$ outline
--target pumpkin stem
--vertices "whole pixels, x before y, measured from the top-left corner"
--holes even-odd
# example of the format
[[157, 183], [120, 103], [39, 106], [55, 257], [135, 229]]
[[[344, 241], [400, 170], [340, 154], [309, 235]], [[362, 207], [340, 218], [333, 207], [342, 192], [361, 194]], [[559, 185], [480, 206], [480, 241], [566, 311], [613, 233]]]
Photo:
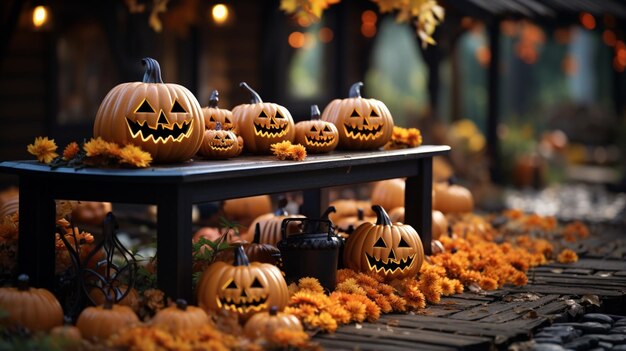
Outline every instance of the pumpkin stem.
[[349, 98], [361, 98], [360, 88], [364, 85], [363, 84], [362, 82], [356, 82], [350, 87], [349, 94]]
[[161, 75], [161, 71], [159, 63], [154, 59], [147, 57], [142, 59], [142, 63], [145, 68], [145, 73], [142, 82], [145, 83], [163, 83]]
[[329, 214], [332, 213], [336, 213], [336, 209], [335, 206], [329, 206], [324, 212], [321, 216], [321, 219], [329, 219]]
[[234, 254], [234, 266], [249, 266], [250, 264], [249, 260], [244, 250], [242, 245], [238, 245], [235, 247]]
[[310, 113], [311, 115], [311, 120], [320, 120], [320, 116], [321, 114], [318, 105], [311, 105]]
[[209, 103], [208, 107], [211, 108], [217, 108], [217, 107], [219, 100], [219, 93], [217, 90], [213, 90], [210, 95]]
[[274, 305], [270, 307], [269, 311], [269, 315], [272, 316], [276, 316], [278, 312], [278, 307]]
[[257, 244], [261, 243], [260, 242], [260, 234], [261, 236], [260, 228], [260, 224], [257, 222], [255, 226], [255, 229], [253, 241], [252, 243]]
[[176, 303], [176, 306], [179, 310], [186, 311], [188, 304], [186, 300], [184, 299], [177, 299], [175, 303]]
[[215, 129], [216, 131], [220, 131], [222, 130], [222, 126], [221, 122], [216, 122]]
[[252, 104], [263, 103], [262, 99], [261, 98], [258, 93], [254, 90], [245, 82], [241, 82], [239, 86], [244, 88], [244, 89], [248, 90], [251, 95], [251, 98], [250, 103]]
[[392, 225], [392, 223], [387, 213], [384, 209], [384, 208], [379, 205], [373, 205], [372, 208], [377, 215], [377, 220], [376, 225]]
[[20, 291], [25, 291], [29, 290], [30, 287], [29, 282], [29, 276], [26, 274], [20, 274], [17, 279], [17, 289]]

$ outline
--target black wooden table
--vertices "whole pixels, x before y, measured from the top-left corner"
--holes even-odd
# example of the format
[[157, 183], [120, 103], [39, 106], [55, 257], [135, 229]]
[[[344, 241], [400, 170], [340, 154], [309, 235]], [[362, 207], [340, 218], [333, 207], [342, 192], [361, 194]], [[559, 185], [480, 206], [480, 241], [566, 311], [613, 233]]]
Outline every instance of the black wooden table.
[[323, 204], [321, 188], [401, 177], [406, 177], [405, 206], [405, 222], [413, 226], [423, 238], [425, 252], [429, 253], [431, 237], [432, 156], [449, 152], [449, 146], [425, 146], [417, 148], [383, 151], [338, 152], [322, 155], [309, 155], [305, 161], [278, 161], [272, 156], [246, 156], [224, 161], [196, 161], [183, 164], [157, 166], [145, 169], [85, 169], [59, 168], [52, 171], [49, 166], [33, 161], [9, 161], [0, 163], [0, 171], [19, 175], [20, 215], [18, 263], [20, 273], [28, 273], [34, 286], [52, 288], [54, 283], [55, 199], [111, 202], [141, 204], [153, 204], [157, 206], [157, 247], [158, 257], [157, 284], [169, 297], [192, 300], [192, 204], [256, 195], [303, 190], [304, 198], [303, 213], [310, 217], [319, 216]]

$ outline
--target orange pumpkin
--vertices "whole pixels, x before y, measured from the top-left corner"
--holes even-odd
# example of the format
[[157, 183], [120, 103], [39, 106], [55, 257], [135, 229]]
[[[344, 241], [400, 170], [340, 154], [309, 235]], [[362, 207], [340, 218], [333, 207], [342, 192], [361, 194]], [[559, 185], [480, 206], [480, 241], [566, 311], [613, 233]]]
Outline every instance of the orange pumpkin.
[[336, 126], [332, 123], [320, 120], [320, 112], [317, 105], [311, 105], [311, 119], [307, 121], [301, 121], [295, 124], [295, 142], [305, 146], [306, 150], [311, 154], [320, 153], [325, 153], [333, 151], [337, 146], [339, 142], [339, 133]]
[[371, 201], [373, 204], [377, 204], [383, 207], [386, 211], [390, 211], [395, 208], [404, 206], [405, 186], [405, 180], [400, 178], [395, 178], [376, 182], [372, 190]]
[[158, 311], [150, 322], [151, 325], [165, 330], [171, 333], [178, 333], [182, 331], [196, 329], [208, 324], [210, 321], [209, 317], [203, 309], [195, 306], [189, 306], [184, 299], [178, 299], [174, 304]]
[[104, 304], [106, 300], [105, 290], [112, 302], [117, 304], [130, 307], [133, 311], [138, 312], [140, 308], [141, 303], [139, 295], [135, 288], [131, 288], [125, 296], [124, 295], [128, 289], [128, 285], [123, 285], [110, 288], [92, 288], [89, 292], [89, 297], [95, 306]]
[[210, 265], [203, 273], [197, 287], [197, 298], [199, 306], [208, 311], [218, 311], [223, 310], [237, 313], [242, 319], [246, 319], [255, 313], [268, 310], [270, 306], [277, 306], [280, 311], [286, 306], [289, 300], [289, 294], [286, 282], [281, 272], [276, 266], [264, 263], [254, 262], [250, 263], [242, 247], [237, 245], [232, 264], [218, 261]]
[[74, 223], [82, 224], [97, 225], [101, 225], [105, 218], [106, 214], [112, 211], [112, 204], [109, 202], [100, 202], [84, 201], [80, 201], [76, 207], [72, 211], [71, 217]]
[[261, 195], [255, 196], [225, 200], [222, 205], [222, 212], [224, 217], [231, 221], [238, 223], [243, 227], [241, 232], [245, 232], [252, 222], [259, 216], [272, 211], [272, 202], [269, 195]]
[[84, 338], [94, 342], [107, 340], [112, 335], [122, 330], [140, 323], [139, 319], [135, 313], [130, 307], [121, 305], [114, 304], [109, 300], [102, 305], [94, 307], [92, 306], [85, 308], [78, 317], [76, 325]]
[[[256, 262], [267, 263], [277, 265], [280, 258], [280, 250], [275, 245], [260, 243], [260, 226], [258, 222], [255, 226], [255, 233], [252, 243], [242, 243], [244, 250], [250, 261]], [[218, 252], [215, 257], [215, 261], [233, 262], [236, 246], [234, 246]]]
[[343, 256], [344, 265], [348, 268], [361, 272], [375, 272], [388, 279], [398, 279], [415, 276], [421, 267], [424, 257], [424, 252], [421, 240], [417, 232], [411, 226], [398, 223], [393, 224], [384, 209], [378, 205], [371, 206], [377, 215], [376, 224], [367, 222], [362, 224], [350, 235], [346, 241]]
[[[448, 223], [447, 219], [443, 213], [434, 209], [432, 212], [432, 238], [435, 239], [439, 238], [442, 235], [447, 235], [448, 231]], [[404, 223], [405, 219], [405, 207], [397, 207], [389, 212], [390, 219], [393, 223], [398, 222]]]
[[210, 97], [208, 107], [202, 108], [204, 119], [205, 126], [207, 130], [215, 130], [217, 123], [220, 123], [223, 130], [230, 131], [237, 133], [236, 126], [231, 111], [227, 109], [222, 109], [218, 107], [219, 98], [219, 94], [217, 90], [212, 90]]
[[204, 138], [201, 146], [199, 152], [200, 155], [208, 159], [226, 159], [238, 156], [242, 150], [239, 145], [238, 138], [234, 132], [222, 129], [221, 123], [217, 121], [215, 128], [204, 131]]
[[474, 201], [471, 192], [465, 187], [459, 185], [444, 183], [433, 183], [433, 209], [440, 211], [445, 214], [450, 213], [462, 213], [471, 212], [474, 207]]
[[345, 149], [376, 149], [383, 146], [391, 139], [394, 123], [390, 112], [384, 103], [375, 99], [366, 99], [361, 97], [360, 88], [364, 85], [361, 81], [350, 86], [349, 97], [345, 99], [336, 99], [332, 101], [327, 105], [322, 114], [322, 120], [333, 123], [337, 128], [339, 132], [339, 143], [338, 148]]
[[[260, 224], [260, 243], [275, 245], [282, 239], [281, 229], [282, 221], [286, 218], [303, 218], [306, 216], [298, 215], [289, 215], [285, 208], [288, 202], [282, 200], [277, 210], [273, 213], [267, 213], [256, 218], [248, 229], [248, 231], [243, 239], [247, 241], [252, 241], [255, 235], [256, 225]], [[288, 229], [287, 234], [295, 233], [295, 229], [290, 226]], [[291, 224], [296, 225], [296, 222]]]
[[329, 206], [335, 207], [335, 213], [329, 213], [328, 218], [334, 223], [338, 222], [342, 217], [358, 216], [359, 209], [363, 211], [364, 216], [371, 216], [375, 214], [371, 209], [371, 202], [368, 200], [339, 199], [331, 202]]
[[293, 314], [283, 312], [279, 312], [277, 306], [273, 306], [266, 312], [261, 312], [254, 315], [245, 323], [244, 330], [245, 335], [252, 340], [263, 337], [267, 339], [271, 339], [275, 331], [280, 329], [300, 332], [304, 332], [303, 327], [299, 319]]
[[345, 233], [350, 234], [358, 227], [365, 222], [372, 222], [372, 223], [376, 221], [376, 217], [370, 217], [372, 216], [365, 217], [363, 209], [359, 208], [356, 216], [352, 216], [344, 217], [335, 222], [335, 225], [339, 231]]
[[123, 145], [128, 144], [133, 144], [150, 153], [155, 163], [180, 162], [188, 160], [194, 156], [201, 146], [204, 130], [203, 116], [200, 104], [192, 93], [182, 85], [162, 83], [160, 67], [157, 61], [151, 58], [144, 58], [142, 62], [146, 68], [145, 74], [142, 82], [123, 83], [113, 88], [105, 97], [96, 114], [93, 132], [94, 136]]
[[0, 288], [0, 310], [7, 311], [7, 316], [0, 318], [0, 325], [7, 326], [17, 326], [26, 328], [33, 332], [42, 331], [48, 331], [55, 327], [63, 325], [63, 311], [59, 302], [51, 292], [45, 289], [33, 288], [29, 287], [29, 277], [23, 274], [18, 277], [18, 282], [17, 287], [6, 287]]
[[270, 154], [272, 144], [287, 140], [293, 141], [295, 134], [294, 121], [289, 111], [283, 106], [273, 103], [267, 103], [263, 102], [258, 94], [244, 82], [239, 85], [249, 91], [251, 95], [251, 103], [235, 106], [232, 110], [233, 117], [239, 134], [244, 140], [244, 149], [248, 152], [256, 154]]

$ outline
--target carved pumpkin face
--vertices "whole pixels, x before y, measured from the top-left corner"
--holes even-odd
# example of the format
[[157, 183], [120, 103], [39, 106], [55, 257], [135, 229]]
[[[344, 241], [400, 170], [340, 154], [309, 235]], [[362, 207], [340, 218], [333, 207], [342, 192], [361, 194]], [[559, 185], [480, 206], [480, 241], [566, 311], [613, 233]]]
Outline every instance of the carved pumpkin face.
[[244, 146], [246, 151], [258, 154], [267, 154], [271, 152], [271, 144], [286, 140], [293, 141], [295, 133], [293, 118], [287, 109], [280, 105], [273, 103], [264, 103], [260, 98], [258, 94], [245, 83], [241, 83], [241, 86], [249, 90], [253, 97], [251, 103], [239, 105], [233, 108], [232, 112], [239, 134], [244, 139]]
[[323, 153], [333, 151], [339, 143], [339, 134], [337, 129], [334, 124], [321, 120], [319, 109], [316, 104], [311, 107], [311, 120], [298, 122], [295, 126], [295, 142], [304, 145], [308, 152], [313, 153]]
[[375, 149], [384, 145], [390, 140], [393, 129], [393, 120], [391, 114], [385, 104], [378, 100], [374, 99], [365, 99], [360, 96], [360, 87], [363, 83], [359, 82], [353, 85], [350, 90], [349, 98], [345, 99], [336, 99], [330, 102], [323, 112], [321, 119], [333, 123], [337, 128], [339, 132], [339, 148], [348, 149]]
[[242, 247], [238, 246], [235, 250], [234, 265], [222, 262], [215, 262], [205, 270], [198, 285], [198, 303], [201, 308], [215, 311], [224, 310], [235, 312], [245, 319], [256, 312], [268, 310], [270, 306], [275, 305], [281, 310], [285, 307], [289, 299], [289, 295], [286, 283], [279, 269], [275, 266], [268, 264], [256, 262], [250, 263]]
[[213, 90], [211, 94], [208, 107], [202, 108], [204, 118], [205, 126], [207, 130], [212, 130], [216, 129], [217, 123], [220, 123], [223, 130], [231, 130], [237, 133], [236, 126], [231, 111], [226, 109], [222, 109], [218, 107], [219, 98], [219, 94], [217, 90]]
[[204, 133], [204, 138], [203, 143], [199, 151], [200, 155], [206, 158], [213, 159], [224, 159], [234, 157], [239, 155], [241, 151], [236, 134], [231, 131], [221, 130], [221, 124], [218, 122], [216, 126], [218, 130], [206, 130]]
[[203, 136], [203, 117], [199, 103], [192, 93], [184, 87], [176, 84], [164, 84], [161, 78], [160, 68], [157, 61], [146, 57], [142, 61], [146, 67], [146, 71], [143, 82], [125, 83], [114, 87], [103, 100], [97, 112], [94, 127], [94, 137], [98, 137], [124, 145], [130, 143], [138, 146], [151, 154], [155, 162], [178, 162], [187, 160], [194, 156], [199, 149]]
[[392, 224], [387, 214], [381, 206], [376, 205], [371, 208], [377, 213], [377, 224], [367, 222], [360, 225], [347, 239], [344, 251], [344, 262], [347, 268], [363, 272], [375, 272], [388, 279], [396, 279], [414, 276], [418, 273], [423, 262], [424, 252], [420, 237], [412, 227], [398, 223]]

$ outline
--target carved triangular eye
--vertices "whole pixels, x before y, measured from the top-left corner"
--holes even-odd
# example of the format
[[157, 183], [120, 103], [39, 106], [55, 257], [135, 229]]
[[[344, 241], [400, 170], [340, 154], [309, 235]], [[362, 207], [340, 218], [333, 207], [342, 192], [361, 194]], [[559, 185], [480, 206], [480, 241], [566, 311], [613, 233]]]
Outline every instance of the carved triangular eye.
[[224, 122], [226, 124], [230, 124], [232, 123], [230, 119], [227, 117], [225, 117]]
[[258, 279], [258, 278], [255, 277], [255, 278], [250, 287], [253, 288], [264, 288], [264, 287]]
[[375, 243], [373, 246], [374, 247], [379, 247], [386, 248], [387, 246], [382, 237], [380, 237]]
[[317, 132], [317, 127], [316, 126], [312, 126], [310, 130], [310, 132], [315, 132], [313, 133]]
[[230, 135], [226, 134], [228, 135], [225, 135], [224, 139], [226, 140], [230, 140], [231, 139]]
[[276, 112], [275, 118], [279, 118], [281, 119], [285, 117], [280, 113], [280, 112], [278, 109]]
[[400, 243], [399, 241], [398, 247], [410, 247], [410, 245], [403, 239], [405, 238], [401, 238]]
[[264, 110], [262, 110], [258, 117], [261, 118], [266, 118], [268, 117]]
[[329, 126], [325, 126], [323, 130], [325, 132], [331, 132], [331, 128], [330, 130]]
[[357, 111], [355, 110], [357, 109], [354, 109], [350, 117], [361, 117]]
[[154, 113], [155, 111], [147, 101], [147, 100], [144, 99], [144, 100], [137, 110], [136, 111], [136, 112], [141, 113]]
[[214, 137], [215, 140], [221, 140], [221, 137], [220, 136], [216, 134]]
[[378, 113], [374, 110], [372, 109], [370, 116], [371, 117], [379, 117]]
[[212, 116], [210, 116], [210, 122], [216, 122], [215, 118]]
[[227, 289], [238, 289], [238, 287], [234, 281], [235, 280], [231, 280], [229, 284], [224, 288]]
[[172, 107], [171, 112], [172, 113], [187, 113], [187, 112], [180, 104], [176, 99]]

